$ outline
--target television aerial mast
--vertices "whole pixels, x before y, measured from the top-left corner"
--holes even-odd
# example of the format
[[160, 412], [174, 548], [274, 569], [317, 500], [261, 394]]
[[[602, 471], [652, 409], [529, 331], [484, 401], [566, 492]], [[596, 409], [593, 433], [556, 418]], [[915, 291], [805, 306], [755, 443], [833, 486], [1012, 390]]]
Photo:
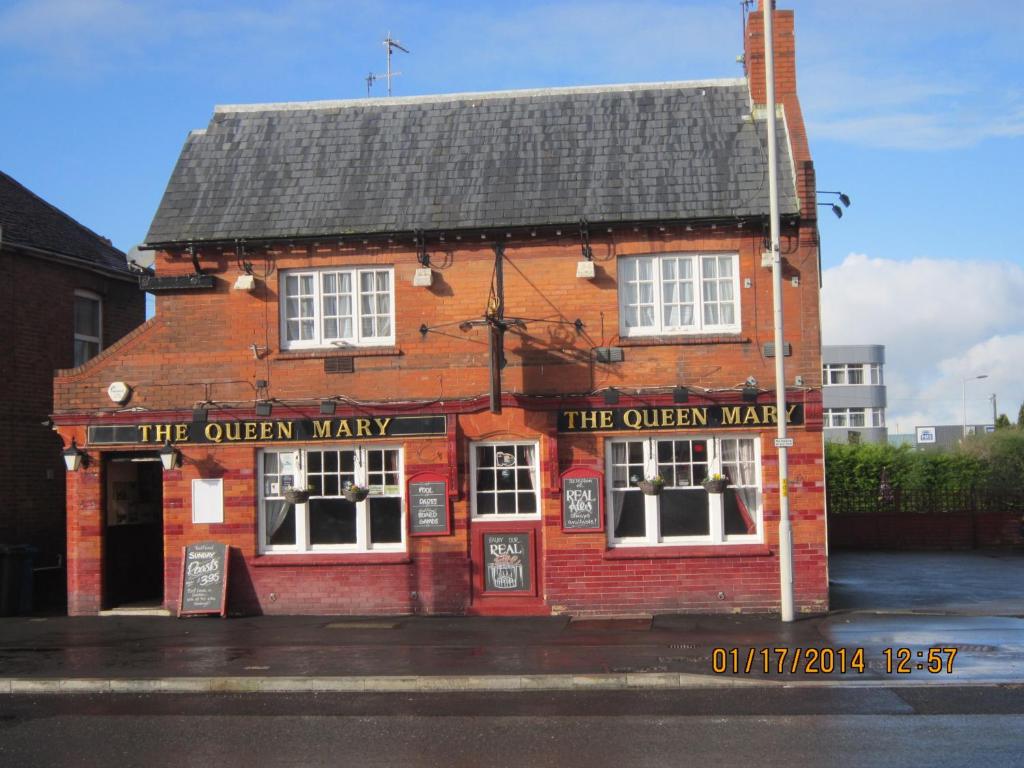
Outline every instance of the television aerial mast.
[[385, 77], [387, 84], [387, 96], [392, 96], [392, 78], [402, 74], [401, 71], [392, 71], [392, 55], [393, 49], [397, 49], [406, 53], [411, 53], [397, 40], [392, 38], [389, 31], [382, 43], [386, 49], [387, 55], [386, 72], [383, 76], [375, 74], [371, 72], [365, 78], [367, 85], [367, 96], [371, 96], [371, 89], [374, 82], [381, 77]]

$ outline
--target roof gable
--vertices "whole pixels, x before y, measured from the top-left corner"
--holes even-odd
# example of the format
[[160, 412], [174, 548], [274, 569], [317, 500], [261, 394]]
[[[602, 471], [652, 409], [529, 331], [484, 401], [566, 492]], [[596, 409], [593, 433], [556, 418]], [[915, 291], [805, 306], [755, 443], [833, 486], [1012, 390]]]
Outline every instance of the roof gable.
[[[277, 238], [339, 234], [525, 226], [579, 221], [602, 222], [743, 217], [767, 214], [768, 203], [764, 132], [752, 117], [745, 80], [561, 89], [398, 99], [219, 107], [207, 130], [189, 135], [146, 240], [149, 244], [242, 238]], [[783, 132], [779, 138], [782, 212], [798, 211], [788, 142]]]

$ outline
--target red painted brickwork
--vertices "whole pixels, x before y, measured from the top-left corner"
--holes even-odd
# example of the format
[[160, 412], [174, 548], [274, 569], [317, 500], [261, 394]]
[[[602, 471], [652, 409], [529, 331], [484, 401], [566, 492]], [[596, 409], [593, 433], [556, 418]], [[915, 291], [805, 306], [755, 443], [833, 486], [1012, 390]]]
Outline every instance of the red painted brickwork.
[[[81, 268], [26, 255], [8, 246], [0, 250], [0, 269], [5, 278], [0, 286], [0, 324], [5, 340], [5, 352], [0, 357], [0, 496], [5, 500], [0, 512], [0, 544], [31, 544], [40, 549], [39, 565], [53, 565], [65, 551], [64, 465], [60, 455], [63, 446], [58, 436], [43, 423], [53, 411], [53, 371], [70, 366], [74, 361], [73, 299], [75, 289], [90, 291], [103, 297], [103, 344], [111, 344], [144, 320], [144, 297], [135, 282], [113, 279]], [[38, 591], [48, 591], [50, 586], [61, 586], [40, 582]]]

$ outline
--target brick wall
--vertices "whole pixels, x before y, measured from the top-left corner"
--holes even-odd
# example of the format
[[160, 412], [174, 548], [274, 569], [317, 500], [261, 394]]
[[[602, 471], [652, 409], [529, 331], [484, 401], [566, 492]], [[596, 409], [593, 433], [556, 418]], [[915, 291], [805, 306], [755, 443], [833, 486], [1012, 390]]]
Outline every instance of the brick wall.
[[[55, 369], [65, 369], [73, 363], [73, 298], [76, 288], [90, 291], [103, 297], [103, 342], [110, 345], [144, 320], [144, 297], [135, 283], [116, 280], [82, 269], [22, 254], [7, 247], [0, 251], [0, 264], [5, 278], [0, 288], [0, 322], [7, 350], [0, 357], [0, 495], [6, 501], [0, 513], [0, 543], [31, 544], [40, 549], [39, 564], [52, 565], [65, 550], [65, 528], [64, 465], [60, 454], [62, 443], [49, 427], [42, 425], [53, 409], [53, 377]], [[63, 593], [62, 585], [47, 583], [48, 573], [42, 573], [39, 588], [44, 593], [55, 587]]]

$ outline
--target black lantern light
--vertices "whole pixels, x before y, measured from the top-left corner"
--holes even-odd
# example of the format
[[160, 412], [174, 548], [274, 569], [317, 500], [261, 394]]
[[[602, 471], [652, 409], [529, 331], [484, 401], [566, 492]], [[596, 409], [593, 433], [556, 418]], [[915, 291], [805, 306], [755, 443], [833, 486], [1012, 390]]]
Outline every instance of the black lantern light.
[[78, 471], [80, 468], [88, 463], [88, 458], [85, 452], [79, 449], [73, 437], [71, 446], [62, 452], [65, 464], [68, 471]]
[[180, 466], [181, 455], [179, 450], [173, 446], [168, 442], [166, 442], [159, 452], [160, 459], [163, 469], [167, 471], [172, 470]]

